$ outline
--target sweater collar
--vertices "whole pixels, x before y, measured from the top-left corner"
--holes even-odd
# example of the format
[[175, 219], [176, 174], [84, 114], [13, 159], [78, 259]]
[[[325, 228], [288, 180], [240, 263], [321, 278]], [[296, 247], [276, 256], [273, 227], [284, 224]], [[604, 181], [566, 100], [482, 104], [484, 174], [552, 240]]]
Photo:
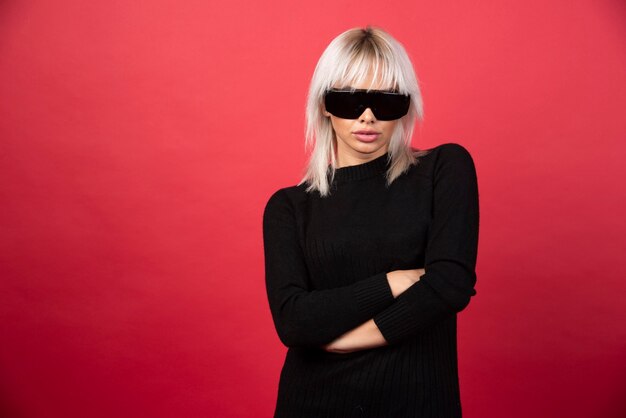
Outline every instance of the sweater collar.
[[351, 166], [342, 167], [335, 170], [335, 182], [343, 182], [359, 180], [382, 175], [386, 172], [389, 166], [389, 160], [390, 156], [388, 152], [381, 156], [367, 162]]

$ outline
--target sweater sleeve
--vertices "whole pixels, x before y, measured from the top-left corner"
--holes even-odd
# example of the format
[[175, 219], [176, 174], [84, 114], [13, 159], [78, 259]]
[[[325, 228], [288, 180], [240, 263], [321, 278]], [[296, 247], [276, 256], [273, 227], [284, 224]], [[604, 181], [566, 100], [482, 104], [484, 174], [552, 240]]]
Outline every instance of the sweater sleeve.
[[329, 289], [311, 289], [308, 271], [301, 246], [298, 240], [294, 208], [285, 191], [281, 189], [272, 195], [265, 208], [263, 218], [263, 239], [264, 245], [266, 290], [274, 324], [281, 342], [288, 347], [307, 346], [319, 347], [332, 341], [339, 336], [371, 318], [376, 314], [392, 304], [395, 300], [384, 271], [346, 286]]
[[428, 233], [427, 246], [425, 252], [425, 273], [420, 280], [398, 297], [393, 305], [374, 316], [374, 321], [389, 344], [397, 343], [442, 319], [461, 311], [469, 304], [470, 298], [476, 294], [474, 287], [476, 280], [475, 268], [477, 255], [479, 216], [479, 211], [477, 177], [473, 160], [468, 151], [460, 145], [452, 143], [442, 145], [434, 168], [433, 189], [433, 213]]

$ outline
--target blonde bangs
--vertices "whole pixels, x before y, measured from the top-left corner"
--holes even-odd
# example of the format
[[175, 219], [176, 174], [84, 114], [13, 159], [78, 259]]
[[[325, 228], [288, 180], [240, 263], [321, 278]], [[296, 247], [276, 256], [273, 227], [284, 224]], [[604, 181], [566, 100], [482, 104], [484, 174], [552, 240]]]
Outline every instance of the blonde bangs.
[[344, 58], [338, 61], [341, 64], [336, 66], [328, 77], [329, 84], [338, 88], [349, 89], [354, 85], [361, 84], [372, 74], [372, 79], [367, 89], [370, 90], [379, 85], [378, 89], [399, 89], [398, 77], [400, 66], [396, 63], [391, 61], [393, 57], [392, 48], [386, 44], [385, 39], [373, 39], [373, 37], [364, 37], [353, 43], [347, 43], [347, 50], [343, 50], [338, 54]]

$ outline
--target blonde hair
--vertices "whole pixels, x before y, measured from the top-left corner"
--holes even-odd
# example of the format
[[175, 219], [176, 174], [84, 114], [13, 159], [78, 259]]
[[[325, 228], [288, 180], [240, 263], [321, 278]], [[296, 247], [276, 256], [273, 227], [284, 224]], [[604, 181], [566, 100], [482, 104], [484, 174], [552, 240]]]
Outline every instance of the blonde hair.
[[317, 190], [322, 197], [330, 194], [330, 185], [334, 178], [337, 162], [336, 151], [334, 147], [335, 134], [330, 119], [323, 114], [324, 93], [330, 88], [338, 85], [349, 86], [363, 81], [373, 71], [372, 83], [369, 88], [378, 80], [388, 86], [393, 86], [401, 93], [411, 95], [411, 102], [408, 114], [401, 118], [391, 137], [388, 150], [391, 163], [386, 175], [388, 186], [411, 166], [419, 162], [418, 158], [429, 152], [411, 148], [411, 139], [416, 120], [423, 121], [423, 103], [418, 81], [411, 62], [403, 46], [389, 34], [380, 28], [368, 26], [364, 29], [356, 28], [345, 31], [330, 42], [318, 61], [311, 81], [307, 99], [306, 110], [305, 149], [314, 148], [309, 158], [305, 174], [299, 184], [308, 183], [307, 192]]

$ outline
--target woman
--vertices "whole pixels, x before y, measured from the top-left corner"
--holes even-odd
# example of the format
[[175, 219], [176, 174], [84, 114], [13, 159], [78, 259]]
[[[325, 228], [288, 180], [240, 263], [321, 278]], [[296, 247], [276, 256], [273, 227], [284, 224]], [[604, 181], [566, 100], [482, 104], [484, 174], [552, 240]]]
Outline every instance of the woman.
[[263, 216], [266, 286], [271, 312], [279, 338], [289, 348], [280, 377], [275, 417], [319, 418], [326, 417], [461, 417], [457, 363], [456, 314], [465, 308], [475, 292], [479, 213], [477, 180], [473, 159], [463, 146], [450, 142], [421, 152], [410, 147], [415, 120], [422, 120], [421, 95], [413, 67], [402, 45], [381, 29], [369, 27], [347, 30], [331, 42], [319, 60], [311, 82], [307, 107], [307, 144], [314, 145], [305, 176], [298, 185], [280, 189], [269, 198]]

